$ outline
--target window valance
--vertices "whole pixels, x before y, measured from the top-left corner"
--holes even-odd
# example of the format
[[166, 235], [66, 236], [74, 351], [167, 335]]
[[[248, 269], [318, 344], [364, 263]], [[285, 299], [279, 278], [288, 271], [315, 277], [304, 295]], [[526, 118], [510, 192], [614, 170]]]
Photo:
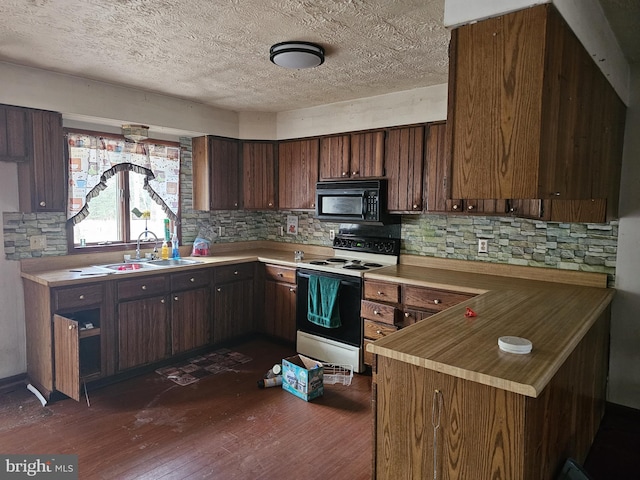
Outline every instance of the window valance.
[[70, 132], [66, 135], [69, 158], [69, 188], [67, 214], [67, 219], [75, 225], [89, 214], [87, 202], [107, 187], [107, 180], [119, 171], [128, 170], [145, 175], [144, 188], [162, 208], [169, 218], [177, 221], [179, 199], [180, 149], [172, 146], [149, 143], [134, 143], [125, 140]]

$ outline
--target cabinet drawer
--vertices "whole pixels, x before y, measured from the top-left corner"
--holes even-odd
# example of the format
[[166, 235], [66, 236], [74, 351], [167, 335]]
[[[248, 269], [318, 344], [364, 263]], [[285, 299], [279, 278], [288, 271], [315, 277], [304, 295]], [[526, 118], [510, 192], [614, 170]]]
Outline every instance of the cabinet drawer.
[[364, 319], [364, 330], [363, 334], [365, 338], [375, 340], [382, 338], [398, 330], [399, 329], [395, 326]]
[[166, 290], [166, 280], [164, 275], [156, 275], [141, 278], [119, 281], [117, 285], [117, 290], [118, 300], [122, 300], [144, 296], [163, 295]]
[[242, 263], [244, 264], [239, 264], [217, 267], [215, 269], [215, 284], [232, 281], [252, 278], [254, 274], [254, 263]]
[[276, 265], [265, 265], [265, 275], [266, 279], [278, 281], [295, 284], [296, 282], [296, 270], [293, 268], [284, 267]]
[[475, 295], [462, 293], [412, 286], [404, 286], [404, 305], [411, 307], [424, 308], [433, 311], [439, 312], [473, 297]]
[[361, 300], [361, 316], [364, 318], [391, 325], [395, 324], [397, 310], [394, 306], [382, 304], [366, 300]]
[[366, 281], [364, 287], [364, 298], [371, 300], [379, 300], [392, 303], [399, 303], [400, 299], [400, 284], [389, 283], [370, 281]]
[[403, 328], [418, 322], [426, 318], [435, 314], [435, 312], [431, 311], [414, 310], [410, 309], [404, 309], [399, 323], [399, 327]]
[[53, 304], [55, 310], [60, 310], [87, 306], [101, 303], [103, 299], [103, 284], [94, 284], [90, 285], [85, 285], [67, 288], [55, 289], [53, 293]]
[[188, 272], [172, 274], [171, 279], [171, 289], [175, 291], [207, 286], [210, 284], [211, 276], [211, 269], [202, 269], [200, 270], [193, 270]]

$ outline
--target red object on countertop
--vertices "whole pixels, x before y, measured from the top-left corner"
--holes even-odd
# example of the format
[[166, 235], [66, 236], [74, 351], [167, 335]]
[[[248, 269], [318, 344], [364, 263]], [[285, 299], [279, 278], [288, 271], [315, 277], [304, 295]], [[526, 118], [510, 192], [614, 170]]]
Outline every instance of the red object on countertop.
[[466, 311], [464, 315], [469, 318], [472, 317], [476, 317], [477, 315], [477, 313], [470, 308], [468, 307], [466, 307]]

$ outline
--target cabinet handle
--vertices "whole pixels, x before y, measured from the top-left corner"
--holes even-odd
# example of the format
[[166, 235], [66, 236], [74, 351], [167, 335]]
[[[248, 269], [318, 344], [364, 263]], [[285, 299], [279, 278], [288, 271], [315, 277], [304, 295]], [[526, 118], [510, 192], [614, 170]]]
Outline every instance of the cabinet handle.
[[559, 196], [562, 194], [558, 191], [556, 192], [551, 192], [551, 194], [549, 195], [554, 196]]
[[378, 290], [377, 295], [381, 296], [384, 296], [384, 292], [380, 291], [379, 292]]
[[217, 292], [221, 292], [222, 290], [221, 286], [220, 288], [219, 286], [216, 290]]
[[234, 202], [234, 207], [237, 207], [238, 205], [238, 203], [236, 202]]
[[268, 204], [269, 207], [272, 207], [273, 205], [272, 201], [271, 203], [270, 201]]
[[408, 318], [410, 317], [410, 313], [409, 312], [405, 312], [404, 315], [407, 319]]
[[377, 310], [375, 310], [373, 311], [374, 315], [380, 315], [380, 312]]
[[289, 290], [290, 292], [295, 293], [296, 289], [293, 287], [292, 286]]
[[472, 205], [468, 205], [467, 209], [470, 211], [474, 209], [475, 207]]
[[437, 305], [441, 303], [441, 300], [440, 299], [436, 299], [432, 302]]
[[382, 331], [380, 330], [376, 330], [377, 335], [378, 334], [382, 334]]
[[277, 275], [277, 276], [282, 277], [283, 277], [283, 273], [282, 272], [278, 272]]
[[342, 177], [347, 177], [348, 175], [348, 173], [346, 172], [342, 172]]
[[353, 171], [352, 174], [352, 176], [356, 176], [360, 173], [357, 171]]
[[191, 277], [190, 280], [190, 282], [193, 282], [191, 283], [195, 282], [195, 278], [193, 277]]
[[46, 202], [44, 201], [40, 201], [39, 204], [39, 206], [44, 207], [46, 206]]
[[165, 299], [163, 299], [165, 298], [161, 299], [160, 303], [164, 304], [165, 303]]
[[179, 299], [178, 295], [177, 297], [176, 295], [174, 298], [174, 301], [178, 301]]
[[77, 328], [77, 325], [73, 324], [70, 324], [68, 327], [69, 330], [73, 330]]
[[452, 207], [453, 210], [457, 210], [459, 207], [459, 205], [458, 204], [454, 204]]
[[315, 208], [315, 203], [311, 203], [311, 207], [314, 208]]
[[238, 271], [234, 271], [234, 275], [238, 275], [240, 273]]
[[85, 298], [84, 294], [80, 294], [82, 295], [79, 295], [79, 299], [82, 300]]
[[412, 208], [415, 210], [419, 208], [418, 204], [413, 204]]
[[147, 288], [147, 286], [146, 285], [142, 285], [141, 288], [142, 290], [146, 290]]

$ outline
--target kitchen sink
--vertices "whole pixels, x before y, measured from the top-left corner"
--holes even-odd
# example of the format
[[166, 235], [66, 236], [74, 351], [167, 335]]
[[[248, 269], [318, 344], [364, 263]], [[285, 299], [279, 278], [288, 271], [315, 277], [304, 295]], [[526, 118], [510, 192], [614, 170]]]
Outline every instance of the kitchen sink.
[[95, 268], [106, 269], [111, 271], [122, 272], [127, 272], [138, 271], [144, 269], [154, 269], [158, 267], [152, 265], [150, 261], [148, 262], [127, 262], [111, 264], [101, 265], [96, 265]]
[[178, 259], [173, 258], [171, 259], [162, 259], [152, 260], [147, 263], [156, 266], [179, 266], [196, 264], [203, 263], [203, 261], [178, 258]]

